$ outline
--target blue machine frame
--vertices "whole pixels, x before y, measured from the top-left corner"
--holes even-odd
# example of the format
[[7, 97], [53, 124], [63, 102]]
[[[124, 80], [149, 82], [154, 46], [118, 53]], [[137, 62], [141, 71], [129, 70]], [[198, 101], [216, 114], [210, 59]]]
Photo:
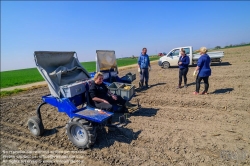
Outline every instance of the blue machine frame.
[[[37, 109], [37, 115], [42, 122], [40, 108], [45, 104], [49, 104], [57, 108], [59, 112], [65, 113], [71, 118], [77, 117], [83, 119], [85, 119], [91, 122], [99, 123], [103, 123], [107, 121], [113, 114], [113, 113], [98, 109], [94, 108], [90, 103], [89, 93], [88, 88], [89, 90], [89, 81], [91, 81], [91, 78], [89, 74], [86, 70], [80, 63], [77, 57], [76, 52], [72, 51], [67, 52], [47, 51], [35, 51], [34, 54], [35, 63], [40, 73], [48, 84], [50, 90], [50, 94], [42, 97], [43, 103], [40, 104]], [[81, 80], [85, 87], [85, 91], [80, 94], [67, 98], [65, 96], [58, 94], [59, 87], [55, 86], [55, 80], [51, 79], [50, 75], [52, 71], [56, 72], [59, 67], [65, 67], [59, 70], [62, 72], [70, 73], [71, 68], [80, 68], [80, 71], [86, 75], [86, 80]], [[79, 106], [84, 104], [87, 103], [86, 106], [79, 108]], [[83, 79], [83, 77], [78, 77], [79, 73], [75, 78]]]
[[82, 94], [80, 95], [78, 95], [71, 98], [64, 98], [58, 99], [50, 95], [43, 96], [42, 99], [44, 103], [47, 103], [55, 107], [57, 107], [59, 112], [62, 112], [67, 114], [70, 118], [77, 117], [88, 120], [94, 122], [98, 123], [102, 123], [108, 119], [113, 115], [113, 113], [98, 109], [88, 106], [83, 107], [79, 109], [76, 106], [83, 104], [82, 101], [83, 101]]

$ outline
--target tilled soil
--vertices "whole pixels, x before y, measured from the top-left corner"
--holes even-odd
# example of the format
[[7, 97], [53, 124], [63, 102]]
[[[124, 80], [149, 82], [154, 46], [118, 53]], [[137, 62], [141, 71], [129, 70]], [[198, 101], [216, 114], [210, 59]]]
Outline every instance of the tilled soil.
[[[49, 94], [48, 86], [23, 92], [17, 95], [1, 98], [1, 150], [2, 154], [1, 165], [37, 165], [36, 161], [42, 165], [155, 165], [250, 165], [250, 60], [249, 55], [250, 47], [241, 47], [237, 48], [226, 49], [222, 64], [212, 64], [212, 75], [209, 79], [210, 86], [208, 95], [193, 95], [192, 93], [195, 89], [195, 79], [192, 75], [195, 66], [189, 68], [188, 79], [189, 88], [176, 89], [178, 82], [178, 68], [162, 69], [155, 63], [152, 66], [152, 70], [150, 73], [150, 88], [142, 91], [137, 91], [135, 96], [131, 102], [136, 102], [138, 98], [141, 102], [142, 108], [128, 116], [128, 124], [120, 128], [113, 132], [108, 131], [104, 128], [97, 131], [98, 136], [95, 145], [89, 149], [83, 150], [77, 148], [68, 140], [65, 127], [69, 119], [67, 115], [58, 112], [56, 108], [48, 105], [43, 106], [41, 110], [45, 131], [43, 137], [36, 137], [32, 136], [27, 127], [27, 122], [28, 118], [36, 114], [36, 109], [41, 102], [41, 96]], [[120, 75], [130, 72], [135, 73], [138, 68], [132, 68], [121, 71]], [[26, 163], [14, 162], [14, 159], [18, 160], [25, 159], [25, 154], [27, 159]], [[116, 114], [113, 122], [118, 122], [118, 117], [123, 114]], [[138, 86], [139, 76], [137, 72], [137, 78], [133, 83]], [[49, 159], [49, 154], [52, 160], [45, 164], [45, 158]], [[201, 92], [202, 92], [204, 84], [201, 84]]]

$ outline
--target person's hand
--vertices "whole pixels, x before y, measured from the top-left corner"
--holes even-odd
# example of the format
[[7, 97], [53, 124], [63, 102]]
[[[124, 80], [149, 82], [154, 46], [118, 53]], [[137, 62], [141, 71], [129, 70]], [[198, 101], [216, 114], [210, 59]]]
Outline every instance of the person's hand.
[[113, 94], [112, 93], [112, 98], [115, 100], [117, 100], [117, 96]]
[[138, 70], [139, 74], [141, 71], [141, 69], [139, 67]]
[[181, 63], [183, 62], [179, 62], [179, 65], [183, 64]]
[[149, 66], [148, 71], [151, 71], [151, 67], [150, 68]]
[[105, 100], [103, 100], [103, 102], [109, 104], [109, 102]]

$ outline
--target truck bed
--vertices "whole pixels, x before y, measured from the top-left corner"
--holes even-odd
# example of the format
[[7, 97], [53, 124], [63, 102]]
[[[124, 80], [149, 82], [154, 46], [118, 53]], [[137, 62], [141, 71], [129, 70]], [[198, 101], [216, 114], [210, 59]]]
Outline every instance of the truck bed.
[[[224, 57], [224, 52], [222, 51], [216, 51], [212, 52], [207, 52], [207, 53], [211, 59], [216, 59]], [[200, 56], [200, 54], [193, 54], [193, 60], [198, 60]]]

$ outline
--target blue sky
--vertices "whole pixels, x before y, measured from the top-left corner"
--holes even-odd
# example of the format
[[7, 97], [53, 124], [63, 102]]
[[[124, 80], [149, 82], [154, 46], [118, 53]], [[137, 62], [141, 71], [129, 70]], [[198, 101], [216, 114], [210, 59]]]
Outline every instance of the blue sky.
[[15, 1], [1, 1], [1, 71], [35, 67], [33, 56], [33, 51], [76, 51], [81, 62], [94, 60], [96, 50], [116, 50], [116, 57], [126, 57], [134, 55], [139, 55], [143, 47], [147, 47], [149, 55], [156, 54], [160, 52], [168, 52], [171, 48], [192, 45], [195, 49], [204, 46], [211, 48], [218, 45], [223, 46], [231, 44], [238, 44], [244, 42], [250, 42], [250, 14], [249, 10], [250, 2], [210, 1], [205, 2], [189, 1], [139, 1], [135, 2], [131, 1], [110, 1], [104, 2], [92, 1], [38, 1], [40, 2], [28, 1], [19, 2]]

